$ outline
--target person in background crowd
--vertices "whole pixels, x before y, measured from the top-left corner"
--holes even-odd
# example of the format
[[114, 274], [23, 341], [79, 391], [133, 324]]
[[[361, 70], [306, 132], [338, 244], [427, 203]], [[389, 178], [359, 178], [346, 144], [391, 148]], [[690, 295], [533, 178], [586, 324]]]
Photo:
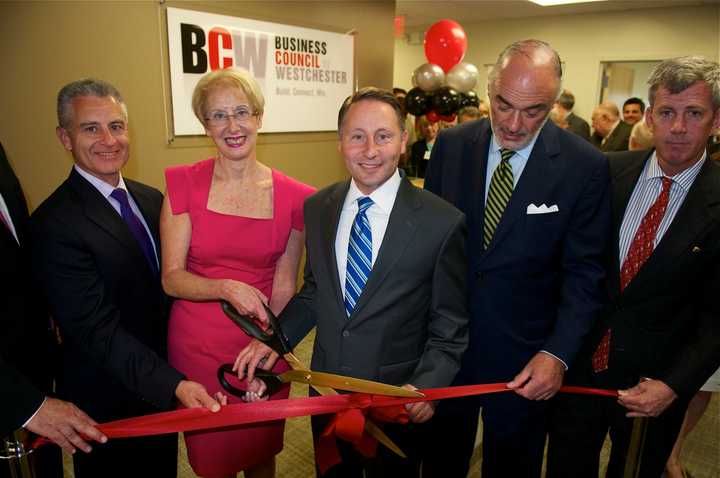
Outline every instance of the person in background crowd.
[[540, 477], [547, 426], [548, 401], [557, 391], [602, 303], [603, 254], [609, 234], [608, 165], [603, 155], [580, 137], [563, 130], [547, 119], [560, 92], [562, 71], [560, 57], [546, 42], [525, 39], [508, 46], [499, 56], [487, 82], [491, 111], [490, 119], [470, 122], [440, 133], [433, 149], [424, 187], [457, 206], [468, 218], [470, 341], [456, 385], [503, 382], [515, 392], [439, 402], [431, 433], [441, 438], [424, 459], [424, 477], [466, 477], [473, 452], [481, 405], [483, 424], [482, 476], [489, 477]]
[[623, 105], [623, 121], [631, 125], [633, 125], [638, 122], [642, 120], [645, 112], [645, 103], [641, 99], [636, 97], [633, 97], [626, 100]]
[[576, 134], [589, 141], [590, 139], [590, 127], [586, 121], [572, 112], [575, 104], [575, 96], [568, 90], [563, 90], [556, 102], [554, 106], [554, 111], [557, 115], [559, 120], [567, 124], [567, 130]]
[[610, 154], [613, 202], [613, 242], [606, 255], [609, 298], [565, 383], [617, 390], [620, 398], [565, 394], [557, 397], [550, 432], [547, 469], [548, 478], [597, 476], [601, 449], [608, 431], [613, 442], [606, 477], [623, 477], [635, 417], [649, 417], [643, 441], [638, 478], [657, 478], [663, 471], [681, 426], [689, 402], [720, 364], [720, 303], [717, 299], [720, 277], [720, 164], [707, 158], [707, 139], [720, 124], [720, 64], [694, 55], [665, 60], [654, 69], [649, 78], [647, 122], [654, 132], [655, 150]]
[[[416, 129], [418, 118], [408, 114], [405, 104], [405, 100], [408, 92], [402, 88], [394, 87], [392, 91], [394, 96], [400, 105], [406, 130], [408, 133], [408, 144], [414, 144], [418, 138]], [[401, 155], [400, 162], [400, 166], [409, 169], [411, 168], [410, 163], [411, 158], [409, 150]]]
[[424, 178], [431, 152], [440, 128], [439, 122], [432, 122], [428, 120], [426, 116], [421, 116], [419, 120], [421, 139], [415, 142], [411, 148], [411, 158], [410, 163], [415, 177]]
[[[59, 327], [62, 338], [62, 379], [58, 390], [61, 397], [76, 404], [94, 418], [102, 422], [154, 413], [173, 408], [177, 401], [187, 407], [203, 406], [216, 412], [221, 408], [201, 384], [190, 381], [166, 362], [168, 306], [169, 302], [160, 285], [158, 224], [163, 195], [155, 189], [123, 177], [120, 171], [129, 159], [128, 113], [123, 98], [114, 86], [102, 80], [82, 79], [65, 85], [57, 95], [58, 126], [55, 131], [63, 147], [72, 154], [74, 165], [69, 176], [31, 215], [30, 227], [32, 272], [41, 296], [47, 299], [52, 317]], [[177, 434], [165, 434], [111, 441], [96, 446], [91, 454], [74, 454], [73, 459], [76, 478], [108, 476], [136, 476], [140, 473], [155, 477], [175, 477], [177, 473]]]
[[644, 120], [634, 123], [632, 128], [629, 140], [629, 150], [633, 151], [634, 150], [648, 149], [653, 147], [653, 133]]
[[629, 147], [629, 138], [632, 126], [620, 120], [617, 106], [611, 102], [604, 102], [594, 109], [592, 116], [592, 125], [594, 132], [591, 138], [591, 143], [604, 152], [627, 151]]
[[457, 114], [457, 124], [462, 124], [462, 123], [479, 119], [483, 117], [478, 107], [472, 106], [468, 106], [460, 109]]
[[[166, 171], [167, 191], [161, 217], [161, 235], [164, 254], [162, 269], [163, 286], [168, 294], [177, 298], [171, 312], [168, 338], [170, 363], [189, 377], [211, 389], [219, 386], [216, 375], [218, 364], [232, 363], [238, 350], [250, 342], [250, 338], [223, 313], [219, 300], [228, 300], [240, 313], [265, 318], [264, 303], [278, 315], [295, 293], [298, 269], [304, 243], [303, 202], [314, 190], [259, 162], [256, 154], [257, 134], [262, 124], [265, 101], [258, 83], [246, 70], [230, 68], [207, 73], [196, 85], [192, 101], [193, 111], [217, 147], [217, 156], [191, 165], [170, 168]], [[260, 424], [185, 434], [189, 460], [196, 474], [205, 477], [233, 476], [242, 470], [247, 478], [272, 477], [275, 472], [275, 455], [282, 450], [284, 420]], [[270, 398], [288, 398], [289, 389], [287, 385]], [[274, 370], [280, 373], [289, 369], [283, 359]], [[230, 402], [240, 402], [237, 397], [229, 397]]]

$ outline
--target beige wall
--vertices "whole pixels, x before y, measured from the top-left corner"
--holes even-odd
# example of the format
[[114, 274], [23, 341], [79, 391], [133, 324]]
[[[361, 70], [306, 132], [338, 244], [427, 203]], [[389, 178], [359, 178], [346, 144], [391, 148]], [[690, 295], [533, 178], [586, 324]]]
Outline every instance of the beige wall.
[[[167, 70], [164, 8], [171, 6], [342, 32], [355, 29], [358, 84], [391, 88], [393, 61], [393, 33], [394, 1], [235, 1], [171, 1], [161, 5], [156, 1], [66, 1], [0, 2], [0, 57], [5, 65], [0, 80], [0, 139], [23, 186], [31, 208], [36, 207], [68, 174], [72, 162], [55, 137], [55, 98], [60, 86], [86, 75], [106, 79], [117, 86], [124, 95], [130, 112], [131, 159], [124, 171], [124, 175], [164, 189], [163, 170], [170, 165], [195, 162], [214, 154], [212, 143], [206, 138], [180, 138], [168, 144], [167, 116], [169, 96], [163, 76]], [[321, 187], [347, 176], [337, 151], [336, 133], [321, 133], [264, 134], [259, 139], [258, 158], [265, 163], [314, 186]]]
[[[704, 6], [687, 8], [650, 9], [597, 14], [537, 17], [507, 21], [494, 21], [481, 24], [466, 24], [458, 19], [468, 35], [469, 44], [465, 59], [479, 67], [481, 78], [477, 91], [483, 97], [486, 92], [486, 65], [494, 63], [498, 53], [508, 44], [516, 40], [532, 37], [547, 41], [559, 52], [565, 66], [564, 85], [576, 95], [576, 113], [588, 119], [599, 97], [600, 62], [615, 60], [656, 60], [678, 55], [699, 54], [717, 60], [720, 54], [718, 43], [720, 36], [718, 25], [720, 6]], [[422, 45], [409, 45], [403, 41], [396, 41], [394, 82], [409, 89], [412, 70], [426, 61]]]

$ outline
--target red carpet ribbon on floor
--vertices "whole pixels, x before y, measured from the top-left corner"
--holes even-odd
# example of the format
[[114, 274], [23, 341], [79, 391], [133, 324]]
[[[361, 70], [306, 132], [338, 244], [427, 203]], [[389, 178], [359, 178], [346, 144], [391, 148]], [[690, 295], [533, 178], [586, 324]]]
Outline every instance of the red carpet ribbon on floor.
[[[510, 391], [504, 383], [489, 384], [470, 385], [421, 390], [425, 397], [417, 398], [391, 397], [358, 393], [265, 401], [224, 406], [216, 414], [204, 408], [183, 409], [103, 423], [97, 426], [108, 438], [133, 437], [220, 428], [304, 416], [324, 414], [337, 414], [323, 433], [316, 451], [318, 465], [322, 472], [340, 461], [334, 438], [339, 437], [354, 444], [361, 454], [373, 457], [378, 443], [364, 432], [365, 414], [378, 421], [408, 422], [403, 405], [411, 403]], [[579, 387], [561, 387], [560, 392], [608, 396], [617, 397], [617, 391]], [[33, 444], [34, 448], [49, 441], [40, 438]]]

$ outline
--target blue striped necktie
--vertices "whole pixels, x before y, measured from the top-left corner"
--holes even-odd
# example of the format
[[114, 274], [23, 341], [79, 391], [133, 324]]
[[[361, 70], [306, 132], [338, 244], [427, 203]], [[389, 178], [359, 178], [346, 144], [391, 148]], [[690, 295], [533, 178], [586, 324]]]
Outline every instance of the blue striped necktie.
[[368, 279], [372, 266], [372, 234], [369, 221], [366, 214], [367, 209], [374, 204], [371, 198], [367, 197], [358, 198], [358, 205], [359, 209], [352, 225], [349, 241], [346, 272], [345, 291], [345, 307], [347, 315], [350, 316]]

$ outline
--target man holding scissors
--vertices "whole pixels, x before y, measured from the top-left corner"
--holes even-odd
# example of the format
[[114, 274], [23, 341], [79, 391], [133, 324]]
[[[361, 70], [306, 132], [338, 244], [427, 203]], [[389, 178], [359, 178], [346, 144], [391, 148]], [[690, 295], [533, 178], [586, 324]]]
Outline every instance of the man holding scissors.
[[[311, 369], [405, 386], [410, 389], [448, 386], [454, 378], [467, 343], [465, 223], [463, 214], [436, 196], [414, 187], [396, 167], [406, 147], [407, 137], [400, 107], [390, 92], [371, 87], [361, 89], [343, 103], [338, 116], [339, 148], [352, 178], [320, 191], [305, 202], [307, 260], [304, 285], [279, 317], [291, 344], [295, 345], [316, 325], [317, 329]], [[410, 458], [404, 461], [381, 447], [375, 460], [365, 459], [349, 447], [339, 447], [343, 462], [329, 470], [325, 476], [351, 477], [377, 473], [399, 476], [417, 476], [419, 472], [417, 457], [421, 440], [415, 424], [427, 421], [434, 414], [434, 403], [422, 402], [406, 406], [412, 424], [404, 426], [390, 424], [384, 429]], [[257, 364], [268, 356], [265, 367], [271, 367], [277, 356], [265, 344], [255, 341], [239, 353], [235, 366], [242, 378], [246, 366], [250, 380]], [[329, 418], [313, 418], [314, 437], [318, 436]]]

